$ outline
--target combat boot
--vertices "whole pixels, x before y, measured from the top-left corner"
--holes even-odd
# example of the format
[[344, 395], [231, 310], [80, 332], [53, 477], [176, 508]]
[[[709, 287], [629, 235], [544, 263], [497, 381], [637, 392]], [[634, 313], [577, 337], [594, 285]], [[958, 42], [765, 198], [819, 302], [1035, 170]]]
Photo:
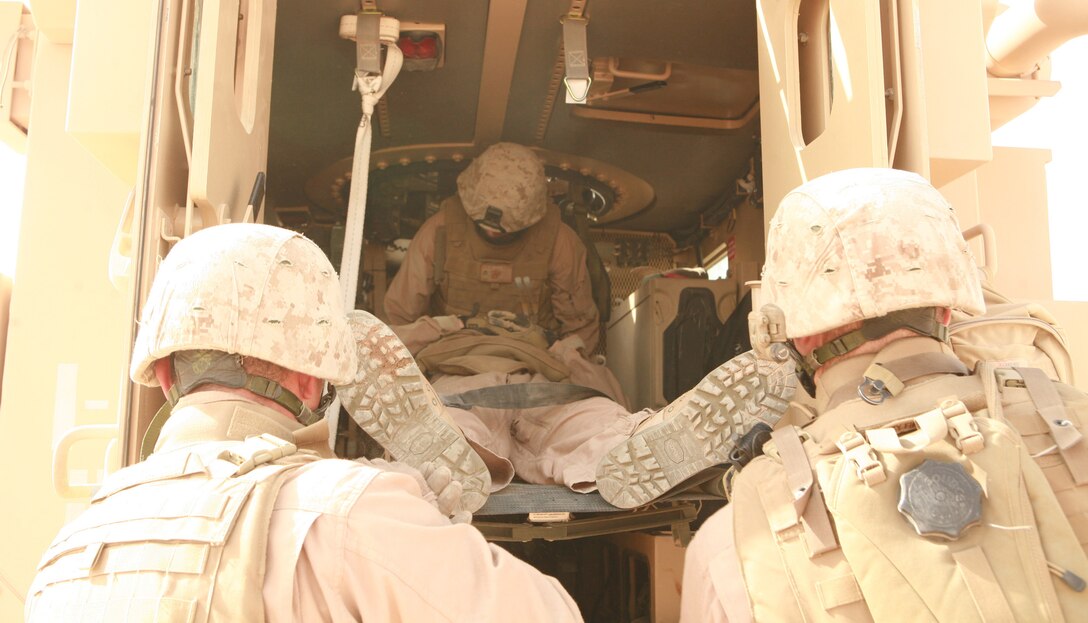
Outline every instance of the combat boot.
[[336, 388], [342, 403], [356, 423], [387, 450], [395, 459], [418, 469], [430, 462], [437, 467], [446, 466], [462, 486], [461, 509], [472, 513], [484, 505], [490, 492], [491, 478], [484, 462], [449, 416], [438, 396], [419, 368], [410, 352], [388, 326], [366, 312], [354, 311], [349, 314], [349, 322], [355, 339], [359, 363], [359, 370], [353, 384]]
[[618, 445], [605, 455], [598, 465], [596, 476], [599, 492], [606, 501], [620, 508], [633, 508], [650, 503], [710, 467], [727, 463], [738, 440], [759, 422], [773, 428], [786, 411], [795, 390], [797, 381], [792, 362], [781, 364], [758, 358], [750, 351], [731, 359], [708, 374], [692, 389], [641, 423], [627, 440]]

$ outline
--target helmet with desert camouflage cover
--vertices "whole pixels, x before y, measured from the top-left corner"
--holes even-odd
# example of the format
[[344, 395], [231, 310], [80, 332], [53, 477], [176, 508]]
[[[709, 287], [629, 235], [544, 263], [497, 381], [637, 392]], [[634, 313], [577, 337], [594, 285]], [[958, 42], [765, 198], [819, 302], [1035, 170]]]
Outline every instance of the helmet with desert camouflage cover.
[[857, 321], [882, 317], [896, 311], [943, 306], [980, 314], [985, 308], [977, 268], [950, 204], [922, 176], [894, 169], [871, 168], [843, 170], [817, 178], [793, 190], [782, 201], [771, 222], [761, 291], [762, 303], [777, 305], [784, 313], [786, 337], [791, 338], [814, 335]]
[[315, 243], [292, 231], [267, 225], [238, 223], [215, 226], [197, 232], [177, 243], [161, 264], [147, 299], [134, 348], [130, 376], [135, 382], [148, 386], [158, 386], [152, 367], [156, 360], [181, 351], [216, 352], [259, 359], [339, 385], [352, 381], [356, 372], [355, 348], [342, 305], [336, 273], [326, 256]]
[[506, 234], [524, 230], [542, 219], [547, 210], [547, 185], [543, 164], [531, 149], [514, 143], [496, 143], [479, 155], [459, 176], [457, 181], [458, 195], [467, 214], [477, 224], [494, 232]]

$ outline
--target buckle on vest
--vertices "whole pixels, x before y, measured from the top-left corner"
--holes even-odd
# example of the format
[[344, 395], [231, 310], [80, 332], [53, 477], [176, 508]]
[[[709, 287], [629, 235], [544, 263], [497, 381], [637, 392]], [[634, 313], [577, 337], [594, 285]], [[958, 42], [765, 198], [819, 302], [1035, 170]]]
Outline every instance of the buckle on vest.
[[849, 431], [842, 434], [836, 444], [847, 460], [853, 464], [858, 478], [868, 486], [873, 486], [886, 480], [886, 475], [883, 466], [873, 451], [871, 447], [860, 433], [856, 431]]
[[256, 436], [248, 437], [237, 450], [225, 450], [216, 457], [238, 466], [232, 476], [244, 475], [259, 466], [295, 453], [297, 449], [296, 445], [267, 433]]
[[955, 399], [948, 399], [940, 403], [939, 407], [947, 419], [950, 427], [950, 432], [958, 449], [966, 455], [977, 452], [983, 448], [984, 440], [981, 433], [974, 422], [973, 417], [962, 401]]

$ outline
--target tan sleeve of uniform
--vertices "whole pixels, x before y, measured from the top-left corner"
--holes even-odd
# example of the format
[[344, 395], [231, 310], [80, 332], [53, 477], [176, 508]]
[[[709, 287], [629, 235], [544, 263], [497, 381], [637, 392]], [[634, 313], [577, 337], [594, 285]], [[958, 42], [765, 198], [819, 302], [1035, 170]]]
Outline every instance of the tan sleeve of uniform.
[[592, 352], [599, 339], [599, 313], [593, 298], [592, 287], [586, 266], [586, 257], [587, 251], [575, 232], [565, 224], [560, 224], [549, 268], [549, 281], [553, 292], [552, 303], [555, 315], [560, 324], [561, 337], [576, 334], [585, 342], [587, 353]]
[[419, 351], [441, 337], [462, 329], [463, 325], [459, 319], [453, 316], [444, 316], [433, 318], [429, 316], [422, 316], [417, 320], [408, 324], [394, 325], [389, 325], [390, 328], [405, 345], [413, 356], [417, 355]]
[[433, 276], [436, 232], [439, 227], [444, 225], [443, 213], [439, 212], [424, 222], [410, 243], [404, 259], [398, 271], [388, 287], [384, 301], [386, 316], [391, 325], [406, 325], [420, 318], [429, 310], [431, 297], [434, 289]]
[[418, 484], [408, 475], [384, 472], [372, 481], [348, 513], [342, 516], [324, 515], [316, 520], [307, 536], [296, 572], [296, 602], [308, 593], [312, 603], [301, 608], [302, 620], [315, 619], [385, 621], [540, 621], [557, 622], [582, 620], [575, 603], [555, 579], [545, 575], [501, 549], [487, 543], [476, 529], [468, 525], [453, 524], [419, 496]]
[[714, 514], [700, 527], [695, 537], [689, 545], [685, 554], [681, 600], [680, 623], [751, 623], [752, 617], [748, 603], [744, 580], [734, 544], [732, 508], [727, 506]]

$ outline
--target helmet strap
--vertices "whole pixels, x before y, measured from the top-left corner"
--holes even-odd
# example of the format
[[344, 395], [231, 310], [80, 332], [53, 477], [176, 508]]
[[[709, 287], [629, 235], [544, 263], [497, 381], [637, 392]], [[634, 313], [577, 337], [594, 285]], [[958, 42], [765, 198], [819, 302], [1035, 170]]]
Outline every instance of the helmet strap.
[[275, 381], [264, 377], [248, 374], [243, 368], [241, 355], [212, 350], [188, 350], [172, 353], [172, 372], [174, 383], [167, 395], [168, 403], [173, 407], [181, 397], [189, 394], [198, 387], [208, 384], [213, 384], [231, 388], [245, 389], [259, 396], [271, 400], [287, 410], [303, 425], [309, 425], [320, 420], [336, 393], [330, 385], [330, 393], [325, 394], [317, 411], [312, 411], [294, 394]]
[[936, 308], [928, 307], [895, 311], [881, 317], [864, 320], [860, 328], [843, 335], [819, 347], [801, 359], [802, 368], [807, 375], [814, 376], [815, 371], [831, 359], [850, 353], [867, 343], [878, 340], [899, 329], [908, 329], [919, 335], [936, 339], [943, 342], [948, 342], [948, 327], [937, 319]]

